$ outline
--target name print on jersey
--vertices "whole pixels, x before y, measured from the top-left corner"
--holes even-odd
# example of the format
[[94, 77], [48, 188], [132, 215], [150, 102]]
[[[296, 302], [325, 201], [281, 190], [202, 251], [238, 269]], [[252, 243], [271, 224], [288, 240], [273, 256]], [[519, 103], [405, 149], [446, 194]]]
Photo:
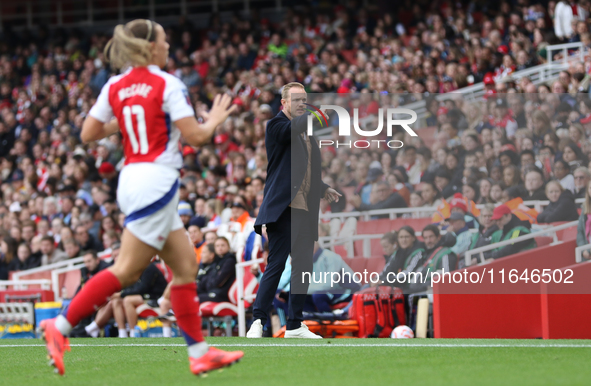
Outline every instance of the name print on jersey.
[[134, 96], [139, 95], [146, 98], [149, 93], [152, 89], [152, 86], [143, 83], [139, 84], [133, 84], [130, 86], [119, 90], [118, 95], [120, 102], [126, 99]]

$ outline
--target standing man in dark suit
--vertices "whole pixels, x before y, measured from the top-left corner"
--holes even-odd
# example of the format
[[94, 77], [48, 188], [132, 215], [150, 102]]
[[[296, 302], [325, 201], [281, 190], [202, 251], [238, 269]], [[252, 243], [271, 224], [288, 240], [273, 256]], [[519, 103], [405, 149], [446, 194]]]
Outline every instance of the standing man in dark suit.
[[329, 202], [338, 201], [340, 194], [321, 181], [321, 159], [319, 147], [315, 139], [306, 134], [308, 113], [305, 108], [307, 98], [303, 84], [293, 82], [283, 86], [281, 103], [284, 109], [267, 123], [265, 142], [268, 160], [267, 175], [263, 201], [255, 223], [255, 231], [260, 234], [265, 224], [269, 241], [268, 263], [260, 283], [253, 310], [254, 322], [247, 334], [247, 338], [260, 338], [269, 315], [281, 275], [285, 267], [288, 255], [292, 256], [291, 286], [289, 298], [289, 307], [285, 338], [322, 338], [308, 330], [303, 323], [303, 310], [309, 283], [303, 281], [302, 272], [312, 272], [314, 243], [318, 238], [318, 220], [320, 199], [324, 198]]

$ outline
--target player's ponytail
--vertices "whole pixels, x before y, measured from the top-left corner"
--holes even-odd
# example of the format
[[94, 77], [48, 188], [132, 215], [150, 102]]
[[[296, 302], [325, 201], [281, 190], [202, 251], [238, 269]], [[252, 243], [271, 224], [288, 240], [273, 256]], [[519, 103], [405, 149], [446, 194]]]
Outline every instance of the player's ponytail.
[[111, 63], [112, 67], [119, 69], [129, 65], [134, 66], [145, 66], [151, 61], [151, 42], [154, 42], [156, 38], [156, 25], [153, 21], [142, 19], [136, 19], [124, 25], [116, 25], [112, 39], [105, 46], [104, 52], [105, 58]]

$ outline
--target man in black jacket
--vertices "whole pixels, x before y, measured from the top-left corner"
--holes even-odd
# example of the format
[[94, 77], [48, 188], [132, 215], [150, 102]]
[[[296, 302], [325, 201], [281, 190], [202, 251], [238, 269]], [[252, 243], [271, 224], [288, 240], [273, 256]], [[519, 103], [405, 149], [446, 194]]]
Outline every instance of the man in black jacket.
[[83, 253], [83, 262], [85, 266], [81, 270], [81, 281], [76, 293], [78, 293], [85, 283], [89, 280], [95, 275], [101, 271], [107, 268], [111, 265], [98, 257], [96, 252], [93, 250], [89, 250]]
[[268, 122], [266, 130], [265, 143], [268, 159], [267, 178], [264, 190], [264, 197], [255, 224], [255, 232], [262, 234], [262, 226], [266, 225], [269, 242], [269, 251], [268, 264], [260, 284], [253, 309], [254, 321], [247, 335], [250, 338], [260, 338], [269, 315], [280, 278], [289, 254], [292, 258], [291, 292], [290, 294], [286, 338], [321, 338], [309, 331], [303, 323], [303, 311], [308, 285], [303, 282], [302, 272], [312, 272], [314, 243], [318, 238], [318, 219], [320, 199], [324, 198], [331, 202], [337, 200], [340, 194], [321, 181], [321, 159], [319, 147], [314, 137], [307, 135], [306, 130], [309, 113], [306, 108], [307, 97], [303, 85], [295, 82], [283, 86], [281, 103], [284, 109]]

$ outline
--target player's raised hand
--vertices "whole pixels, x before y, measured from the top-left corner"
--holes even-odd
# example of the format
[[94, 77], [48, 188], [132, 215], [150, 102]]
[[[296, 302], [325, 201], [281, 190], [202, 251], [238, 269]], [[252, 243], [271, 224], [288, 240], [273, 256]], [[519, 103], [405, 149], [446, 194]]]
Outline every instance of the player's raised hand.
[[232, 101], [232, 97], [227, 94], [219, 94], [214, 97], [212, 108], [209, 111], [207, 120], [212, 122], [216, 126], [225, 121], [228, 116], [236, 110], [236, 105], [231, 105]]

